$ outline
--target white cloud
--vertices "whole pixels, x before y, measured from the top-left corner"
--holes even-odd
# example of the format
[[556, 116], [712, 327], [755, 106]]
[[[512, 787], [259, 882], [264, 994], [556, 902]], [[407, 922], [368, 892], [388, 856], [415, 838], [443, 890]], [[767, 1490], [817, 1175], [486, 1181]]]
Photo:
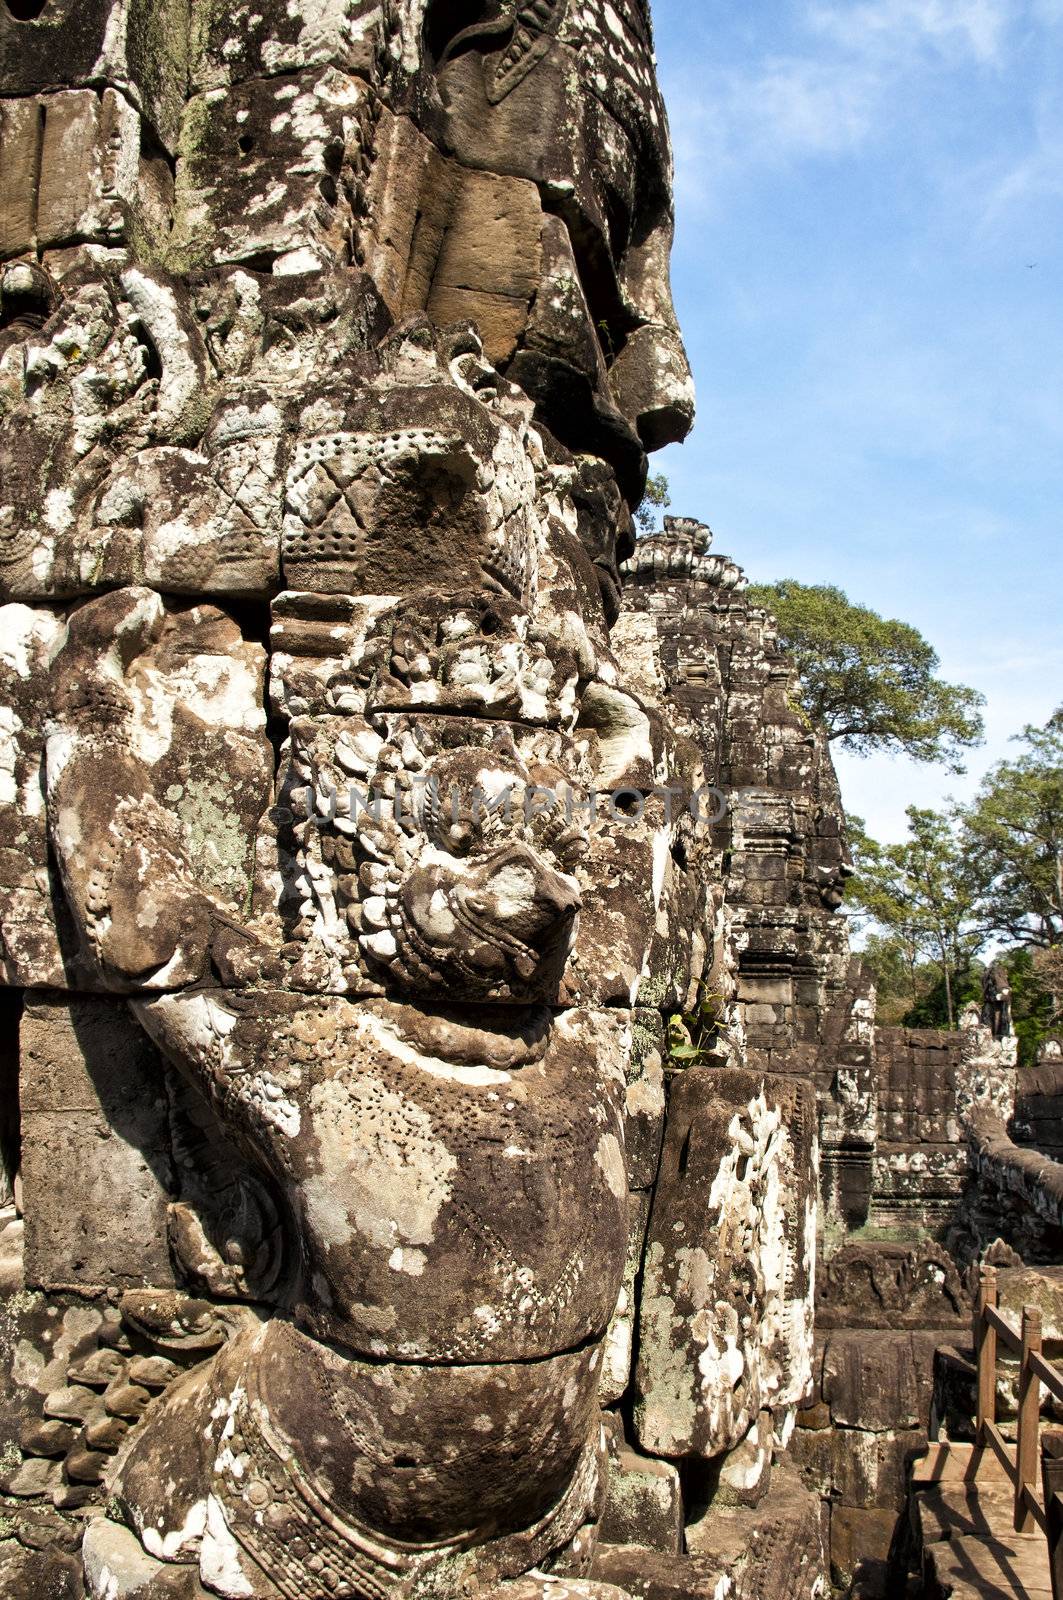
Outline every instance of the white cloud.
[[[676, 155], [679, 205], [703, 205], [724, 190], [733, 174], [755, 166], [781, 166], [816, 155], [843, 155], [860, 148], [903, 118], [926, 109], [930, 75], [989, 67], [1003, 70], [1017, 53], [1063, 22], [1063, 0], [791, 0], [794, 47], [712, 71], [701, 58], [695, 71], [670, 83], [668, 97]], [[990, 175], [982, 191], [988, 220], [1028, 195], [1059, 191], [1063, 184], [1063, 134], [1046, 127], [1038, 146], [1010, 171]], [[1041, 50], [1056, 48], [1050, 38], [1041, 38]]]
[[874, 74], [848, 69], [840, 71], [834, 62], [785, 58], [767, 62], [762, 73], [740, 91], [755, 132], [767, 147], [795, 154], [836, 153], [858, 146], [871, 127], [880, 85]]
[[981, 220], [983, 228], [992, 228], [1032, 203], [1063, 194], [1063, 118], [1057, 96], [1041, 96], [1036, 112], [1033, 136], [1027, 149], [1017, 161], [991, 175], [984, 171], [979, 175], [982, 193]]
[[874, 126], [883, 85], [878, 75], [852, 63], [794, 56], [767, 57], [754, 68], [718, 72], [694, 85], [670, 85], [668, 100], [676, 166], [675, 192], [679, 206], [704, 205], [725, 185], [730, 175], [753, 166], [776, 166], [816, 155], [838, 155], [859, 146]]
[[1001, 55], [1006, 35], [1017, 13], [1013, 0], [865, 0], [858, 4], [815, 4], [808, 15], [813, 27], [842, 46], [862, 55], [906, 56], [926, 44], [945, 57], [969, 56], [982, 63], [995, 62]]
[[1046, 23], [1049, 13], [1063, 12], [1062, 0], [846, 0], [793, 0], [797, 47], [714, 71], [699, 60], [697, 72], [667, 85], [677, 168], [676, 191], [680, 205], [702, 206], [720, 192], [735, 173], [757, 166], [779, 167], [808, 157], [841, 155], [857, 149], [898, 118], [911, 100], [913, 84], [930, 72], [1000, 64], [1014, 23], [1022, 20]]

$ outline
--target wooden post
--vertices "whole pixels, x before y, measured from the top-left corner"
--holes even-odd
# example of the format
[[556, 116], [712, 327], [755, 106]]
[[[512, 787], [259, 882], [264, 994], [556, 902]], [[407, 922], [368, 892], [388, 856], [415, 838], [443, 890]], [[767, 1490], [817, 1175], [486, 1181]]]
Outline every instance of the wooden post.
[[1030, 1353], [1040, 1354], [1042, 1341], [1042, 1313], [1038, 1307], [1025, 1306], [1022, 1318], [1022, 1361], [1019, 1383], [1017, 1462], [1014, 1527], [1016, 1532], [1029, 1533], [1037, 1525], [1027, 1503], [1027, 1493], [1035, 1494], [1040, 1454], [1039, 1441], [1040, 1383], [1029, 1367]]
[[1053, 1600], [1063, 1600], [1063, 1428], [1046, 1428], [1042, 1433], [1042, 1475]]
[[985, 1422], [995, 1422], [997, 1338], [996, 1330], [989, 1326], [984, 1314], [987, 1307], [997, 1308], [998, 1292], [996, 1270], [990, 1266], [982, 1266], [979, 1273], [979, 1281], [974, 1314], [974, 1345], [977, 1373], [976, 1445], [985, 1446]]

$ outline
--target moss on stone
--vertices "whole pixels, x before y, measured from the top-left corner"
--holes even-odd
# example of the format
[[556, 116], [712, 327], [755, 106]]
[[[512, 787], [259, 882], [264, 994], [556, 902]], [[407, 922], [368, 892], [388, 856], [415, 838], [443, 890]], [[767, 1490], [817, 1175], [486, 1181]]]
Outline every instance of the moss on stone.
[[238, 813], [231, 809], [227, 787], [221, 778], [189, 778], [175, 806], [175, 812], [181, 823], [191, 858], [199, 863], [206, 885], [234, 901], [242, 903], [246, 895], [249, 870], [249, 846], [245, 827]]

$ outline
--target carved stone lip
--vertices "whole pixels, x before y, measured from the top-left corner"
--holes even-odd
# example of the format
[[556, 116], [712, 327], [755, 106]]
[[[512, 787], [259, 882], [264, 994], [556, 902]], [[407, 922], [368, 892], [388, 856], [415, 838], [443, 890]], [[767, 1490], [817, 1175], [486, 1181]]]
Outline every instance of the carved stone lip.
[[542, 1061], [549, 1043], [554, 1014], [547, 1005], [522, 1003], [507, 1005], [464, 1006], [459, 1010], [422, 1001], [414, 1003], [380, 999], [366, 1002], [365, 1009], [375, 1014], [386, 1027], [424, 1052], [453, 1063], [516, 1070]]
[[[511, 959], [521, 979], [527, 983], [545, 958], [542, 954], [488, 921], [478, 919], [463, 906], [459, 893], [451, 898], [451, 909], [457, 922], [475, 938], [489, 943], [504, 951]], [[405, 906], [402, 906], [402, 924], [403, 932], [423, 960], [430, 962], [445, 953], [424, 939]], [[498, 979], [486, 981], [484, 987], [493, 991], [498, 988]], [[467, 962], [462, 961], [462, 967], [466, 977], [472, 978]]]
[[622, 598], [621, 585], [613, 565], [606, 558], [596, 558], [593, 564], [595, 572], [602, 594], [603, 603], [608, 618], [615, 620], [619, 615]]

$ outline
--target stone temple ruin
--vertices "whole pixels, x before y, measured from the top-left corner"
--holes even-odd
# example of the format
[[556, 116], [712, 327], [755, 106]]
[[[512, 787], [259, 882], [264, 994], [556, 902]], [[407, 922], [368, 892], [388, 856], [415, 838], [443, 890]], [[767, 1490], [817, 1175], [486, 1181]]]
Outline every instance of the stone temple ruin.
[[645, 0], [287, 0], [4, 0], [0, 7], [0, 1074], [0, 1594], [7, 1600], [404, 1600], [783, 1600], [879, 1593], [923, 1559], [906, 1532], [906, 1470], [934, 1428], [970, 1425], [969, 1264], [995, 1259], [1006, 1294], [1056, 1296], [1063, 1232], [1059, 1061], [1018, 1078], [1000, 1008], [950, 1036], [875, 1029], [873, 996], [837, 913], [849, 869], [839, 795], [825, 740], [803, 717], [769, 618], [701, 524], [679, 518], [635, 543], [648, 452], [689, 432], [694, 395], [668, 288], [670, 156]]

